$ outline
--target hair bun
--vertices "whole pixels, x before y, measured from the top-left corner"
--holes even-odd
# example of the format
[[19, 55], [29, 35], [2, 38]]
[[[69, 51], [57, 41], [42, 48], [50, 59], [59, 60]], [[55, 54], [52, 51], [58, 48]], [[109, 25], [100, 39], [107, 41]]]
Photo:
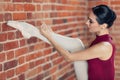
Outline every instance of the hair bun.
[[116, 16], [115, 12], [108, 7], [109, 6], [103, 5], [99, 5], [97, 6], [92, 8], [93, 13], [96, 15], [97, 19], [96, 19], [100, 25], [101, 24], [106, 23], [108, 26], [108, 28], [111, 27], [116, 18]]

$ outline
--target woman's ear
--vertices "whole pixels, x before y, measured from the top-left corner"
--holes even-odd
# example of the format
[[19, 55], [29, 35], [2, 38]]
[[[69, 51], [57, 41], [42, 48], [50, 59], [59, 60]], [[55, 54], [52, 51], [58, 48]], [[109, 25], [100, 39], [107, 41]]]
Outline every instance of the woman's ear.
[[101, 28], [103, 29], [107, 28], [108, 25], [105, 23], [103, 24], [102, 24]]

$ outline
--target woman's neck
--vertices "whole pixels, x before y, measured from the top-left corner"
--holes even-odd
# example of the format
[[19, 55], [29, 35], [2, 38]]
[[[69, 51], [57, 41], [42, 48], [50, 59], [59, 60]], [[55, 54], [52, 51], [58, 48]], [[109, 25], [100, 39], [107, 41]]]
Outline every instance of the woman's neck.
[[99, 36], [107, 34], [109, 34], [109, 30], [107, 29], [103, 29], [105, 30], [101, 30], [100, 32], [97, 32], [98, 37]]

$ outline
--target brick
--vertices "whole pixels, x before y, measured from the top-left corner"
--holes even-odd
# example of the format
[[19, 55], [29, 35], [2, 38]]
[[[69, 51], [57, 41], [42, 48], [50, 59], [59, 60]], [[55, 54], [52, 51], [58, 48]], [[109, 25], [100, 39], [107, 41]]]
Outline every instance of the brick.
[[10, 79], [12, 80], [18, 80], [18, 77], [14, 77], [12, 78]]
[[33, 0], [33, 2], [37, 2], [38, 4], [38, 2], [42, 3], [44, 1], [42, 0]]
[[3, 45], [4, 44], [0, 44], [0, 52], [4, 50]]
[[55, 73], [58, 69], [57, 65], [56, 67], [55, 65], [54, 68], [53, 66], [51, 70], [50, 68], [50, 74], [51, 74]]
[[28, 52], [28, 48], [26, 47], [22, 48], [21, 48], [15, 51], [15, 55], [16, 57], [26, 54]]
[[15, 29], [9, 26], [5, 23], [3, 23], [2, 26], [2, 32], [7, 31], [13, 30]]
[[[42, 22], [41, 21], [37, 21], [36, 26], [38, 26], [42, 25]], [[39, 30], [39, 27], [38, 28]], [[39, 40], [40, 40], [40, 39], [39, 38]]]
[[9, 70], [7, 69], [13, 68], [17, 66], [17, 60], [13, 60], [11, 61], [5, 62], [4, 65], [4, 70]]
[[18, 61], [19, 65], [24, 63], [25, 62], [25, 58], [26, 57], [23, 56], [19, 57]]
[[[74, 5], [79, 5], [81, 3], [77, 0], [72, 1], [74, 0], [72, 0], [68, 2], [69, 4]], [[82, 2], [82, 1], [81, 0], [81, 2]]]
[[18, 42], [19, 41], [10, 41], [12, 42], [8, 42], [4, 44], [4, 50], [8, 50], [13, 49], [19, 47]]
[[41, 5], [37, 5], [36, 8], [37, 11], [39, 11], [43, 8], [42, 7]]
[[6, 80], [6, 76], [5, 72], [1, 72], [3, 73], [0, 73], [0, 80]]
[[61, 19], [53, 19], [53, 24], [62, 24], [63, 22], [63, 20]]
[[65, 6], [64, 9], [66, 10], [70, 10], [68, 11], [72, 10], [70, 11], [74, 10], [77, 10], [75, 6]]
[[20, 79], [18, 80], [25, 80], [25, 76], [26, 75], [22, 74], [21, 75], [20, 74], [18, 78]]
[[24, 5], [22, 4], [14, 4], [15, 11], [23, 11], [24, 9]]
[[[40, 65], [40, 67], [32, 69], [31, 71], [28, 71], [27, 75], [26, 73], [26, 78], [32, 77], [36, 75], [37, 74], [38, 74], [42, 72], [42, 67]], [[40, 77], [37, 79], [36, 78], [38, 77], [36, 77], [33, 79], [32, 80], [39, 80], [40, 78]]]
[[60, 10], [64, 10], [64, 6], [59, 5], [55, 6], [57, 8], [55, 9], [59, 11]]
[[2, 32], [2, 23], [0, 23], [0, 32]]
[[35, 11], [35, 6], [32, 4], [25, 4], [24, 6], [24, 10], [27, 11]]
[[47, 62], [50, 61], [50, 57], [48, 56], [46, 57], [45, 58], [46, 63]]
[[57, 17], [57, 13], [55, 12], [51, 12], [50, 15], [51, 18], [56, 17]]
[[53, 80], [57, 80], [58, 76], [59, 75], [56, 74], [52, 75]]
[[4, 11], [4, 7], [3, 9], [4, 5], [3, 3], [0, 3], [0, 11]]
[[38, 57], [39, 58], [45, 55], [42, 54], [44, 53], [39, 51], [38, 53], [37, 51], [35, 55], [37, 56], [36, 59]]
[[[38, 52], [35, 52], [31, 54], [26, 56], [26, 61], [30, 61], [36, 59], [36, 58], [40, 58], [41, 57], [37, 55], [39, 54], [35, 54]], [[41, 54], [40, 53], [40, 55], [41, 55]]]
[[12, 3], [8, 3], [4, 5], [4, 10], [7, 11], [14, 11], [14, 5]]
[[53, 61], [53, 65], [55, 65], [60, 64], [63, 60], [63, 58], [59, 57], [61, 58], [57, 58], [57, 59]]
[[34, 0], [25, 0], [25, 2], [32, 2]]
[[43, 5], [43, 10], [51, 10], [51, 5]]
[[24, 2], [26, 0], [13, 0], [13, 2]]
[[[61, 26], [55, 26], [52, 28], [54, 32], [55, 31], [61, 30]], [[56, 21], [52, 22], [55, 24], [54, 22]]]
[[10, 2], [12, 0], [3, 0], [6, 2]]
[[25, 39], [21, 39], [20, 42], [20, 47], [27, 45], [26, 44], [26, 40]]
[[[49, 14], [51, 13], [46, 12], [48, 13], [43, 13], [44, 18], [49, 18]], [[50, 19], [49, 21], [51, 21]], [[47, 23], [46, 22], [46, 24], [47, 24]]]
[[8, 40], [11, 40], [16, 38], [15, 33], [13, 32], [8, 32], [7, 37]]
[[1, 63], [0, 66], [0, 71], [2, 71], [2, 67], [3, 68]]
[[118, 0], [114, 1], [109, 2], [113, 5], [119, 5], [120, 3], [120, 1], [116, 1]]
[[73, 75], [69, 77], [68, 80], [76, 80], [76, 76], [74, 75]]
[[6, 73], [6, 77], [9, 78], [13, 77], [15, 74], [14, 69], [10, 70], [9, 69]]
[[17, 75], [26, 71], [29, 69], [29, 65], [27, 63], [23, 65], [16, 68], [16, 73]]
[[59, 55], [60, 54], [56, 53], [51, 56], [51, 60], [55, 59], [59, 57]]
[[37, 69], [37, 73], [39, 73], [43, 71], [42, 65], [41, 67], [40, 65]]
[[49, 77], [45, 80], [52, 80], [52, 77]]
[[27, 19], [32, 19], [33, 17], [32, 13], [27, 13]]
[[70, 2], [66, 0], [57, 0], [58, 3], [67, 4], [67, 2]]
[[6, 13], [5, 12], [4, 17], [6, 21], [11, 20], [12, 20], [12, 14], [10, 13]]
[[44, 52], [44, 56], [51, 54], [52, 50], [53, 49], [47, 49], [45, 50], [44, 50], [43, 54]]
[[52, 20], [48, 19], [43, 21], [48, 25], [50, 25], [54, 22]]
[[39, 43], [34, 46], [34, 50], [39, 50], [45, 48], [45, 43]]
[[15, 35], [16, 33], [16, 36], [17, 40], [18, 38], [22, 38], [23, 37], [21, 32], [20, 31], [16, 31]]
[[50, 2], [55, 3], [57, 1], [55, 0], [50, 0]]
[[35, 68], [33, 69], [27, 73], [26, 77], [28, 78], [34, 76], [39, 73], [41, 72], [38, 72], [38, 68]]
[[37, 38], [33, 37], [27, 40], [27, 42], [28, 44], [35, 43], [37, 42]]
[[42, 19], [44, 17], [43, 14], [44, 13], [35, 13], [34, 16], [35, 19]]
[[3, 21], [4, 17], [3, 19], [4, 15], [2, 14], [0, 14], [0, 21]]
[[[73, 72], [74, 71], [71, 71], [67, 73], [60, 78], [67, 79], [66, 78], [69, 80], [73, 80], [71, 77], [75, 78], [74, 79], [76, 78], [71, 75]], [[70, 78], [69, 79], [69, 77], [70, 77]], [[60, 79], [60, 80], [61, 80], [62, 79]]]
[[25, 20], [27, 18], [27, 14], [25, 13], [13, 13], [13, 19], [16, 20]]
[[46, 70], [50, 68], [52, 66], [50, 65], [52, 64], [48, 63], [43, 66], [43, 70]]
[[38, 59], [40, 60], [36, 60], [35, 63], [36, 66], [40, 65], [44, 63], [45, 63], [45, 59]]
[[50, 75], [49, 72], [50, 71], [46, 71], [44, 74], [45, 77], [49, 75]]
[[39, 74], [35, 79], [32, 80], [41, 80], [45, 77], [44, 73]]
[[30, 46], [29, 47], [29, 52], [35, 51], [34, 50], [34, 46], [32, 45]]
[[35, 62], [33, 61], [29, 63], [29, 67], [30, 69], [35, 67]]
[[0, 53], [0, 62], [6, 61], [5, 60], [5, 53]]
[[10, 52], [6, 52], [7, 61], [8, 60], [13, 59], [15, 55], [14, 56], [14, 51], [8, 51]]
[[107, 1], [101, 1], [103, 2], [98, 1], [97, 3], [96, 1], [96, 5], [103, 4], [109, 5], [109, 2]]
[[64, 62], [59, 65], [59, 69], [64, 68], [64, 66], [66, 66], [70, 64], [71, 63], [64, 61], [66, 62]]

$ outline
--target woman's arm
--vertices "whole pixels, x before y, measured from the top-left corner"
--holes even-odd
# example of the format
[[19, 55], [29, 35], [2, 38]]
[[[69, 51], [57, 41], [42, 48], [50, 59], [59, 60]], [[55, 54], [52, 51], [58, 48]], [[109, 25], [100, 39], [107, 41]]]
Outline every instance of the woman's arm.
[[54, 41], [51, 35], [53, 32], [50, 27], [49, 27], [45, 25], [44, 25], [42, 26], [41, 26], [40, 30], [43, 35], [47, 38], [56, 49], [57, 51], [65, 57], [67, 61], [72, 61], [83, 60], [87, 60], [95, 58], [98, 58], [102, 60], [106, 60], [109, 59], [112, 54], [112, 48], [111, 44], [107, 42], [103, 42], [95, 45], [89, 48], [75, 53], [71, 54], [66, 50], [61, 47], [58, 43]]
[[72, 61], [81, 60], [88, 60], [96, 58], [98, 58], [102, 60], [106, 60], [110, 58], [112, 54], [112, 45], [110, 43], [106, 42], [103, 42], [99, 43], [91, 47], [81, 51], [77, 52], [71, 55], [73, 55], [71, 58]]

